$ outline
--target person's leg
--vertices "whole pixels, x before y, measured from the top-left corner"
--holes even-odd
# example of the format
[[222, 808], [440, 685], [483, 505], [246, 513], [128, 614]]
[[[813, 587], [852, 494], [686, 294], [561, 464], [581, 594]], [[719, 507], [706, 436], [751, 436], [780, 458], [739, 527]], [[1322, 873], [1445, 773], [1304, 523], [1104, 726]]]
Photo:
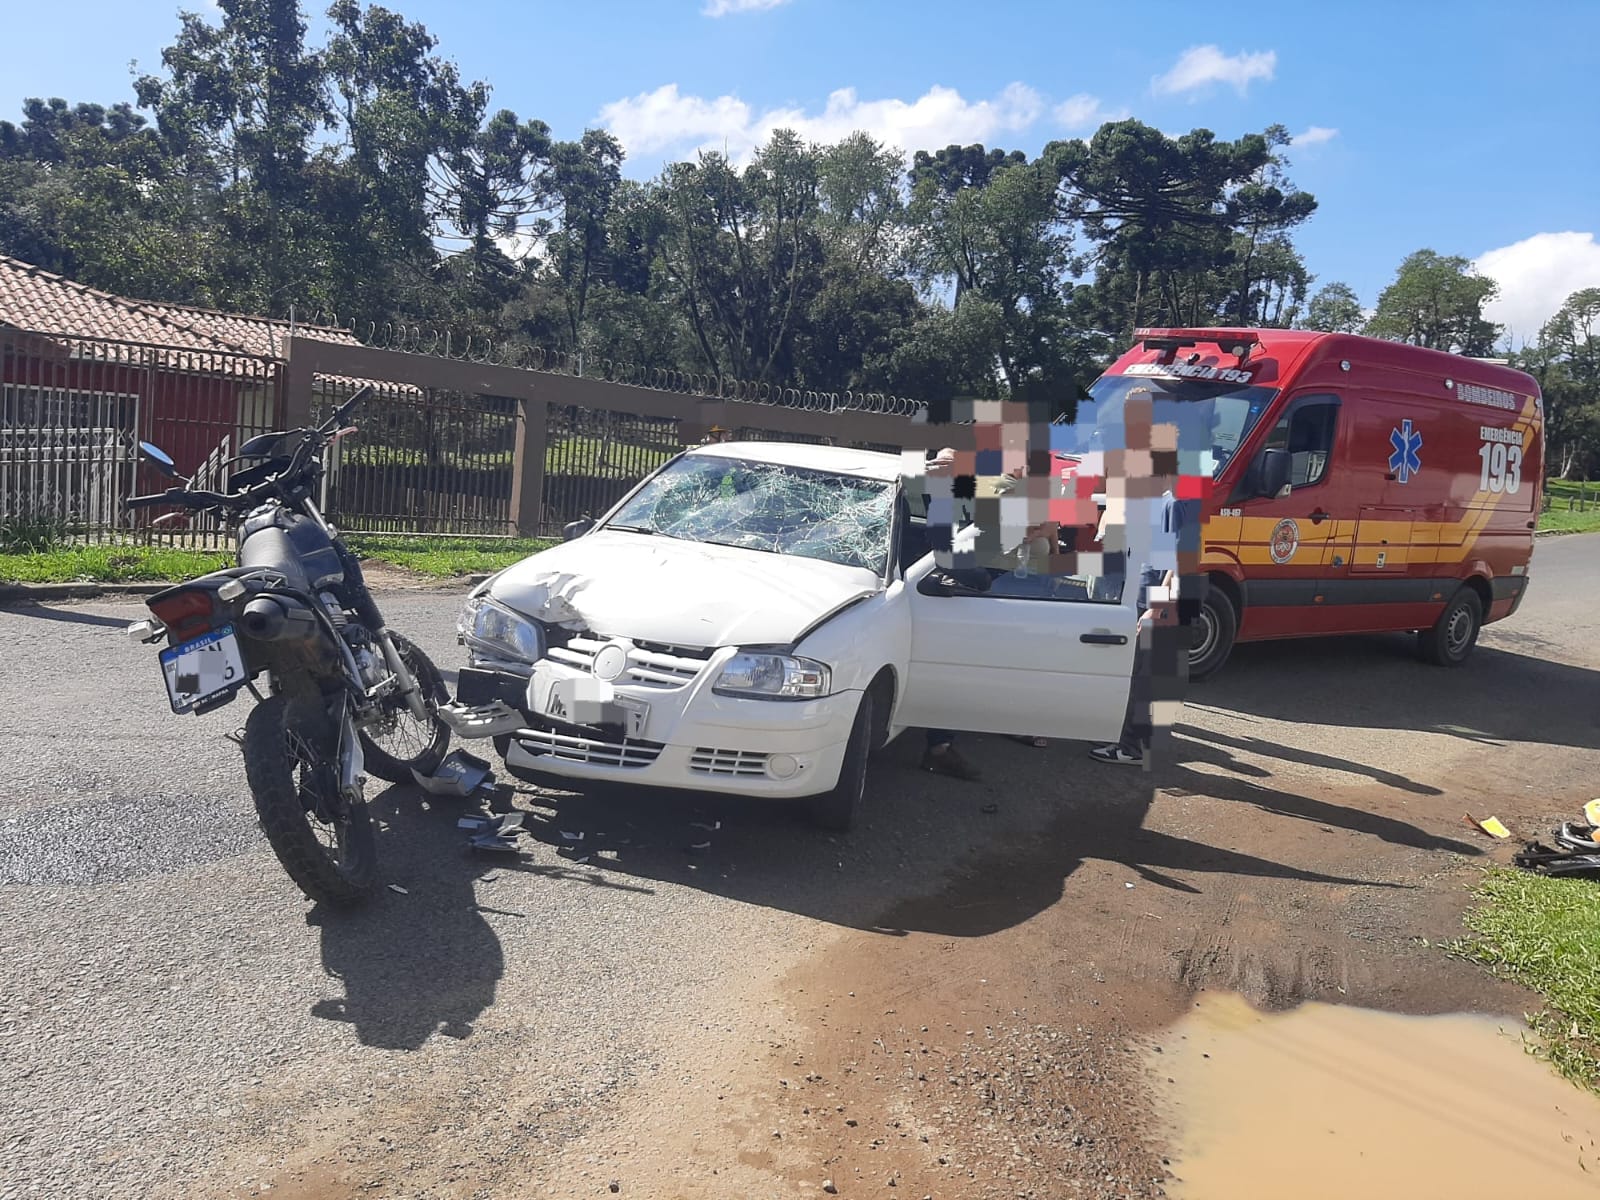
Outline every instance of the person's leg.
[[1148, 676], [1150, 630], [1145, 628], [1137, 639], [1131, 672], [1129, 692], [1121, 734], [1117, 742], [1095, 747], [1090, 755], [1101, 761], [1128, 764], [1137, 764], [1143, 762], [1145, 745], [1150, 741], [1151, 700]]
[[978, 778], [978, 771], [963, 759], [954, 747], [955, 732], [948, 730], [930, 729], [926, 731], [927, 747], [922, 759], [922, 768], [931, 772], [963, 779], [974, 780]]

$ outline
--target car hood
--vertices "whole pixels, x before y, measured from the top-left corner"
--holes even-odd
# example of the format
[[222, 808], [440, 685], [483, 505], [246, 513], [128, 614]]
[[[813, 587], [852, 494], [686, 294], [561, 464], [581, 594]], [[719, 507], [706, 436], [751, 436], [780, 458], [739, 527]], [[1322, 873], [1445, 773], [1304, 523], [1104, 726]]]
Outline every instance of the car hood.
[[794, 644], [810, 627], [856, 600], [881, 590], [881, 580], [868, 570], [808, 558], [691, 542], [655, 535], [597, 531], [524, 559], [493, 578], [487, 595], [523, 615], [560, 624], [580, 623], [593, 633], [691, 647]]

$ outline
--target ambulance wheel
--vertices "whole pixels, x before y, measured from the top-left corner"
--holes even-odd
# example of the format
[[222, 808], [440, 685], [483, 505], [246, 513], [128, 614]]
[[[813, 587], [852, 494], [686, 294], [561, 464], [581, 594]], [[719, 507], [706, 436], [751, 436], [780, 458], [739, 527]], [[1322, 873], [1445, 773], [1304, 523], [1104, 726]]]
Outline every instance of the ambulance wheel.
[[1419, 634], [1419, 650], [1424, 660], [1435, 665], [1450, 667], [1459, 666], [1467, 659], [1475, 645], [1482, 624], [1483, 606], [1481, 598], [1471, 585], [1463, 585], [1443, 611], [1433, 627]]
[[1213, 585], [1207, 588], [1194, 622], [1194, 637], [1189, 654], [1189, 677], [1191, 681], [1203, 680], [1219, 670], [1231, 653], [1238, 630], [1238, 616], [1233, 603], [1225, 591]]

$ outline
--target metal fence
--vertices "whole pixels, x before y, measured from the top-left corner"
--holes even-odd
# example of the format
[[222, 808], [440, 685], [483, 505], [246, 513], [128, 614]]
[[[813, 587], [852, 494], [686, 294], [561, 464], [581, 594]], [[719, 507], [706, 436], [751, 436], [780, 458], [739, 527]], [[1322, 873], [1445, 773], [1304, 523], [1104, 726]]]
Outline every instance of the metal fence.
[[212, 485], [225, 482], [224, 460], [249, 436], [275, 427], [283, 410], [280, 364], [243, 354], [182, 350], [109, 340], [10, 331], [0, 345], [0, 542], [13, 549], [67, 540], [92, 542], [157, 541], [168, 544], [211, 544], [228, 533], [207, 519], [180, 511], [156, 509], [125, 511], [126, 497], [164, 489], [170, 481], [137, 458], [137, 442], [152, 441], [172, 456], [180, 472]]
[[[511, 500], [518, 431], [516, 401], [507, 398], [380, 382], [350, 419], [358, 433], [337, 443], [329, 457], [321, 505], [327, 517], [349, 532], [439, 534], [504, 536], [512, 523]], [[358, 381], [319, 379], [312, 406], [312, 418], [319, 422], [356, 390]]]
[[704, 401], [723, 403], [736, 438], [845, 444], [897, 453], [899, 445], [854, 441], [851, 436], [897, 436], [911, 405], [895, 398], [759, 391], [696, 377], [606, 379], [576, 379], [555, 363], [494, 367], [372, 347], [318, 343], [308, 364], [294, 351], [298, 395], [289, 396], [290, 362], [229, 352], [194, 351], [116, 341], [8, 331], [0, 340], [0, 548], [14, 549], [31, 540], [224, 546], [233, 533], [213, 518], [161, 508], [127, 511], [123, 500], [171, 485], [136, 454], [139, 440], [158, 444], [198, 486], [227, 491], [233, 456], [250, 436], [309, 420], [320, 421], [368, 379], [381, 379], [352, 420], [359, 432], [336, 443], [323, 484], [323, 510], [347, 532], [504, 538], [516, 533], [555, 537], [569, 521], [603, 512], [703, 432]]
[[598, 515], [611, 507], [646, 476], [682, 450], [680, 421], [574, 406], [551, 407], [546, 413], [546, 449], [538, 536], [558, 536], [564, 525], [583, 516]]

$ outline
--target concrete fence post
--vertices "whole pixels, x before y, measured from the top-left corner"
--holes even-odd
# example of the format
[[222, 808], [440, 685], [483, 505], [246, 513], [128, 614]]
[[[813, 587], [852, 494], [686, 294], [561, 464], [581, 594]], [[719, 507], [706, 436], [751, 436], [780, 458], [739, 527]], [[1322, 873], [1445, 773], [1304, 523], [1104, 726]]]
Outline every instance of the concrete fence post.
[[511, 521], [507, 532], [524, 537], [535, 537], [539, 535], [543, 520], [543, 495], [548, 443], [548, 407], [545, 401], [528, 398], [517, 398], [517, 423], [513, 456], [512, 489], [510, 503]]

